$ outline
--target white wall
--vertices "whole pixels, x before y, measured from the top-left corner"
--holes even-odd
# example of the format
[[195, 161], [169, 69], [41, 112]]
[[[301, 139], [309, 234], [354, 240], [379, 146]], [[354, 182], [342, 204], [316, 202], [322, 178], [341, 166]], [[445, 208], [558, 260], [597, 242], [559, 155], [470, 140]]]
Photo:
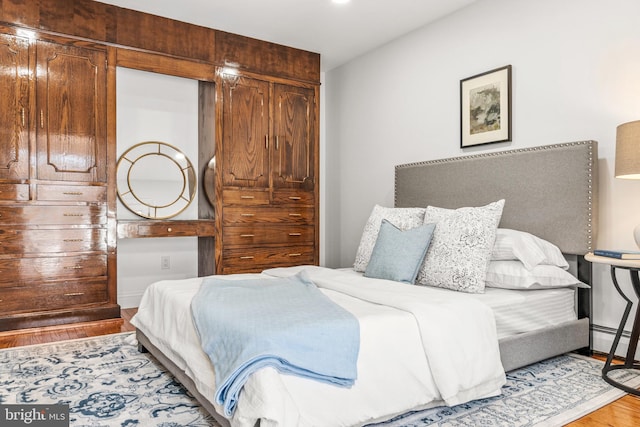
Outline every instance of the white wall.
[[[181, 150], [197, 170], [198, 148], [198, 81], [123, 68], [117, 68], [117, 151], [118, 157], [131, 146], [144, 141], [158, 141], [168, 143]], [[143, 292], [149, 284], [162, 279], [179, 279], [197, 276], [197, 238], [183, 237], [179, 238], [161, 238], [119, 239], [117, 243], [118, 275], [118, 303], [124, 308], [137, 307]], [[181, 213], [173, 219], [198, 219], [197, 198]], [[118, 199], [117, 212], [117, 220], [143, 219], [132, 213]], [[164, 255], [170, 257], [170, 269], [161, 269], [161, 259]]]
[[[336, 267], [352, 265], [364, 224], [374, 204], [392, 206], [394, 169], [397, 164], [470, 154], [590, 139], [599, 140], [600, 219], [597, 247], [635, 249], [631, 231], [640, 220], [640, 182], [613, 179], [616, 125], [640, 118], [640, 43], [640, 3], [636, 0], [536, 0], [483, 0], [441, 20], [384, 46], [325, 74], [325, 88], [324, 187], [323, 216], [327, 228], [323, 247], [325, 266]], [[459, 83], [461, 79], [509, 64], [513, 66], [513, 141], [461, 150], [459, 146]], [[599, 330], [617, 327], [624, 304], [613, 288], [607, 267], [594, 265], [594, 322], [598, 325], [594, 340], [596, 350], [608, 351], [613, 335]], [[620, 284], [632, 295], [630, 283], [626, 274]]]

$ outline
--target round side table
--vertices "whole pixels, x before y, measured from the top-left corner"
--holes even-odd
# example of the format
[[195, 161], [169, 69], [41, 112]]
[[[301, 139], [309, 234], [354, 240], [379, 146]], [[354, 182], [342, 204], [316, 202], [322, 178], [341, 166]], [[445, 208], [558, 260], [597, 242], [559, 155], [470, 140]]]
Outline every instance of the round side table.
[[590, 262], [610, 265], [612, 281], [617, 291], [626, 302], [626, 307], [605, 364], [602, 370], [602, 377], [608, 383], [633, 395], [640, 396], [640, 390], [629, 387], [610, 378], [607, 374], [611, 371], [621, 369], [635, 369], [640, 370], [640, 364], [634, 363], [635, 355], [637, 349], [640, 332], [640, 311], [637, 306], [628, 348], [624, 364], [616, 365], [611, 364], [625, 325], [633, 305], [633, 303], [624, 293], [619, 286], [616, 275], [616, 270], [621, 269], [628, 270], [629, 272], [634, 291], [637, 297], [640, 298], [640, 281], [638, 272], [640, 271], [640, 260], [629, 260], [598, 256], [589, 253], [585, 255], [585, 259]]

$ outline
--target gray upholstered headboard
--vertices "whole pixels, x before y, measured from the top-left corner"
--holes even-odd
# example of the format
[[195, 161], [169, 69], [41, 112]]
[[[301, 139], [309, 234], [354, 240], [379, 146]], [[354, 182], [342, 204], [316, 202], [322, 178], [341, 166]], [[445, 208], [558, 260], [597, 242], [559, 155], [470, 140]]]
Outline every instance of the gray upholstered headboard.
[[467, 156], [400, 165], [395, 167], [395, 207], [426, 206], [430, 205], [448, 208], [456, 208], [464, 206], [481, 206], [500, 199], [506, 199], [500, 227], [526, 231], [556, 244], [563, 253], [581, 255], [592, 250], [595, 240], [597, 223], [597, 141], [582, 141]]

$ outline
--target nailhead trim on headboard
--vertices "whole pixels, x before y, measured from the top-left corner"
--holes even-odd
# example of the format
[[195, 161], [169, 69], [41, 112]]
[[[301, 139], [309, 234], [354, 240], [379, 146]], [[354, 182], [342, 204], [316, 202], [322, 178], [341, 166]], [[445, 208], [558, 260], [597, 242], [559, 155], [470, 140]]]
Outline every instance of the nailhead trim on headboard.
[[[395, 168], [396, 183], [398, 180], [398, 174], [402, 169], [434, 165], [453, 164], [459, 162], [487, 158], [503, 157], [515, 154], [553, 150], [578, 146], [587, 146], [588, 160], [586, 179], [588, 180], [587, 186], [588, 190], [586, 212], [587, 210], [586, 226], [588, 251], [592, 251], [594, 245], [597, 214], [597, 199], [596, 195], [597, 189], [597, 183], [595, 174], [597, 173], [597, 142], [592, 140], [587, 140], [583, 141], [571, 142], [540, 146], [486, 153], [482, 153], [450, 158], [431, 160], [398, 165]], [[398, 185], [396, 184], [394, 196], [396, 206], [398, 203]]]

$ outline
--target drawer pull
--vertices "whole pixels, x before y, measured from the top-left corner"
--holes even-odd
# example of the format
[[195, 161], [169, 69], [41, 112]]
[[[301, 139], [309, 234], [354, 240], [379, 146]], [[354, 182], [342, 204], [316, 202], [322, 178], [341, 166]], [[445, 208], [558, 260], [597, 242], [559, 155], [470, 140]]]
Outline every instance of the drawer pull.
[[242, 217], [254, 217], [255, 215], [256, 214], [248, 213], [243, 213], [239, 215]]
[[241, 260], [245, 260], [254, 259], [254, 257], [252, 256], [244, 256], [240, 257]]
[[84, 240], [82, 239], [63, 239], [64, 242], [81, 242]]
[[78, 270], [82, 269], [82, 266], [81, 266], [75, 265], [77, 266], [65, 266], [64, 269], [69, 270]]
[[301, 217], [302, 215], [303, 214], [295, 213], [289, 213], [289, 216], [292, 217]]
[[82, 214], [65, 213], [63, 213], [63, 216], [66, 217], [81, 217], [84, 215]]
[[303, 234], [299, 233], [289, 233], [289, 236], [293, 236], [295, 237], [300, 236]]
[[248, 195], [242, 195], [241, 194], [240, 199], [254, 199], [255, 197], [256, 196]]
[[84, 295], [84, 292], [74, 292], [70, 293], [65, 293], [64, 296], [79, 296]]
[[251, 238], [256, 236], [253, 234], [241, 234], [240, 237], [247, 238]]
[[292, 200], [301, 200], [301, 197], [299, 196], [289, 196], [289, 199]]
[[63, 192], [64, 195], [75, 196], [79, 196], [83, 195], [83, 192], [73, 191], [66, 191], [68, 192]]
[[170, 227], [168, 227], [167, 230], [167, 232], [172, 232], [172, 228]]
[[291, 257], [297, 257], [303, 255], [300, 253], [292, 253], [287, 256]]

